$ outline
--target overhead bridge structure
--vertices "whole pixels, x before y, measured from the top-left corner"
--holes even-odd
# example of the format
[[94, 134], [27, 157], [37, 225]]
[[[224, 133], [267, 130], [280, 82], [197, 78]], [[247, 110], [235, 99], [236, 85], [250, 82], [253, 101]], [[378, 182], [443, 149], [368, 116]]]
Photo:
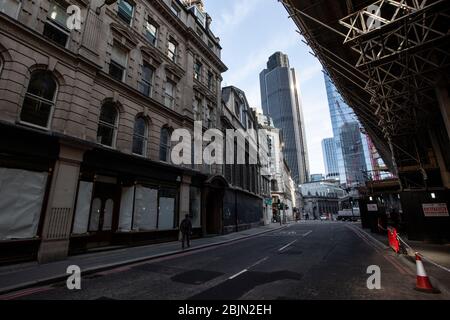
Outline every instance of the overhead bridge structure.
[[[354, 111], [373, 141], [384, 161], [392, 173], [399, 178], [398, 185], [404, 217], [411, 238], [450, 238], [450, 218], [445, 213], [444, 205], [449, 209], [450, 185], [450, 0], [279, 0], [284, 6], [300, 32], [348, 104]], [[430, 204], [437, 208], [434, 217], [428, 209]]]

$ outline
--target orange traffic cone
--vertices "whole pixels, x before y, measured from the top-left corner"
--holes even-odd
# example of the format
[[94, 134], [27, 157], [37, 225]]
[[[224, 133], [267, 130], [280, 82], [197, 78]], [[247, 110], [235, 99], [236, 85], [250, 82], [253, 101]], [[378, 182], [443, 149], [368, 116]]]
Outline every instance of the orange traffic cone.
[[416, 290], [429, 293], [440, 293], [440, 291], [433, 288], [433, 287], [427, 275], [423, 265], [422, 260], [419, 254], [415, 252], [416, 260], [417, 273], [416, 280]]

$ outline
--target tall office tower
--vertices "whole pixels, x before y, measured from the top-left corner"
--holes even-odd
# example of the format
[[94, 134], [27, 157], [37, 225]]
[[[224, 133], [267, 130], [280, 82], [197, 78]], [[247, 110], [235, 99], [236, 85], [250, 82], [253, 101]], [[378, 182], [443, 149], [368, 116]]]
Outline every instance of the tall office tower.
[[356, 186], [365, 182], [367, 178], [367, 172], [372, 170], [372, 163], [369, 149], [367, 136], [360, 130], [361, 126], [356, 116], [351, 108], [347, 105], [326, 73], [325, 73], [325, 82], [332, 124], [334, 139], [335, 143], [340, 182], [349, 186]]
[[280, 52], [276, 52], [269, 59], [267, 63], [267, 68], [260, 73], [260, 85], [263, 114], [272, 117], [275, 127], [281, 130], [282, 137], [285, 144], [284, 152], [284, 156], [291, 170], [293, 179], [297, 185], [309, 181], [309, 167], [304, 123], [300, 99], [298, 93], [297, 78], [294, 68], [290, 68], [288, 56]]
[[339, 170], [337, 158], [335, 142], [334, 138], [327, 138], [322, 140], [322, 149], [325, 168], [326, 175], [326, 179], [332, 179], [339, 180]]

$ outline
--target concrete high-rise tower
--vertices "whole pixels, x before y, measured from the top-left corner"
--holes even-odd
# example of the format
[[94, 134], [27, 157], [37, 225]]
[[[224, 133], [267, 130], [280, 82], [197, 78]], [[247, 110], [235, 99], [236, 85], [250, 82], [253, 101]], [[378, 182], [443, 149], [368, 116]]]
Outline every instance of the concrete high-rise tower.
[[275, 126], [281, 131], [285, 145], [284, 150], [284, 156], [291, 170], [293, 179], [297, 185], [309, 181], [309, 166], [304, 123], [301, 102], [299, 97], [296, 73], [294, 68], [290, 68], [288, 56], [280, 52], [275, 52], [269, 59], [267, 63], [267, 68], [260, 73], [260, 81], [261, 97], [263, 113], [272, 118]]

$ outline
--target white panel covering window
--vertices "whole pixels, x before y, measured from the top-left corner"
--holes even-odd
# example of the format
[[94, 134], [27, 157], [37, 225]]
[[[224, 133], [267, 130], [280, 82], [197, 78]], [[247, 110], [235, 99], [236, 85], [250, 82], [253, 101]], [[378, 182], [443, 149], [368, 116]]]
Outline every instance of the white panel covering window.
[[79, 185], [78, 192], [74, 222], [73, 227], [73, 234], [83, 234], [87, 233], [88, 229], [90, 208], [93, 188], [93, 183], [89, 182], [81, 181]]
[[133, 224], [133, 230], [138, 231], [147, 231], [156, 230], [157, 226], [157, 220], [158, 206], [157, 208], [158, 191], [154, 189], [147, 188], [142, 186], [137, 186], [135, 194], [135, 204]]
[[48, 174], [45, 172], [34, 172], [16, 169], [0, 168], [0, 240], [33, 238], [36, 237], [41, 212], [42, 208]]
[[118, 230], [121, 232], [127, 232], [131, 231], [132, 220], [133, 214], [133, 208], [134, 194], [135, 186], [131, 187], [126, 187], [122, 188], [121, 203], [120, 208], [119, 223]]
[[163, 230], [167, 230], [174, 229], [174, 225], [175, 205], [175, 199], [173, 198], [169, 198], [161, 197], [160, 200], [160, 213], [159, 218], [158, 229]]

